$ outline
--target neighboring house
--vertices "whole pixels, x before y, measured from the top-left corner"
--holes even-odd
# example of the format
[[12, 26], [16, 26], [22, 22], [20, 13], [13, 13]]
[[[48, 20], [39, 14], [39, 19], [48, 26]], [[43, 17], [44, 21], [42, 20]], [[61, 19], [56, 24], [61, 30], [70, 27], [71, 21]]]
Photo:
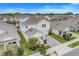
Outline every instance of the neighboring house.
[[78, 31], [79, 31], [79, 23], [78, 21], [76, 25], [75, 23], [75, 30]]
[[12, 25], [4, 23], [0, 23], [0, 49], [5, 48], [3, 49], [10, 48], [15, 48], [19, 47], [19, 39], [20, 39], [17, 32], [16, 28]]
[[[46, 20], [38, 16], [31, 16], [27, 18], [27, 20], [23, 22], [20, 21], [19, 25], [20, 25], [20, 28], [21, 28], [22, 32], [24, 32], [28, 38], [30, 36], [30, 37], [35, 37], [35, 38], [40, 37], [40, 38], [42, 37], [45, 38], [46, 35], [48, 35], [48, 33], [50, 28], [50, 23]], [[28, 32], [31, 32], [32, 35], [31, 36], [28, 34]], [[27, 34], [26, 33], [27, 33]], [[32, 33], [33, 33], [33, 34]]]
[[26, 20], [27, 17], [29, 17], [29, 15], [15, 15], [14, 19], [17, 19], [14, 21], [19, 21]]
[[14, 20], [14, 16], [4, 15], [5, 16], [0, 16], [0, 20], [2, 20], [4, 22], [9, 21], [13, 21]]
[[78, 22], [69, 28], [72, 30], [73, 32], [73, 30], [78, 31], [79, 31], [79, 22]]
[[50, 20], [55, 21], [56, 21], [56, 17], [51, 15], [48, 15], [44, 16], [45, 19], [49, 21], [52, 21]]

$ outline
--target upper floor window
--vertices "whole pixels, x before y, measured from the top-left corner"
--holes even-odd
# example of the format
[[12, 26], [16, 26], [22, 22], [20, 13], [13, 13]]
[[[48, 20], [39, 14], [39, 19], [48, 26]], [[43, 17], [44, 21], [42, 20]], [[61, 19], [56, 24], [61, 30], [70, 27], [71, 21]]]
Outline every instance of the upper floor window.
[[42, 27], [46, 27], [46, 24], [42, 24]]

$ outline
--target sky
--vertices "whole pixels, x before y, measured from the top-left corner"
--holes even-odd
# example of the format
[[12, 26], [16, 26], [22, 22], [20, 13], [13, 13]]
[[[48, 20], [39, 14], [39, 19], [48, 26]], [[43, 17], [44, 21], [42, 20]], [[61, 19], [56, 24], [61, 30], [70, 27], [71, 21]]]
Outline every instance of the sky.
[[13, 13], [17, 12], [24, 13], [65, 13], [69, 12], [78, 13], [79, 15], [79, 9], [78, 5], [79, 7], [79, 3], [0, 3], [0, 13]]

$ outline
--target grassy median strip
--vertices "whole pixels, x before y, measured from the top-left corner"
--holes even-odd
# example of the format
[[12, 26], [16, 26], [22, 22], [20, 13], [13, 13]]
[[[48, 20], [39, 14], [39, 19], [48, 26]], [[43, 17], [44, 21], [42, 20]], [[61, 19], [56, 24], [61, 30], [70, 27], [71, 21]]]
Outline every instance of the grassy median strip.
[[20, 42], [20, 49], [21, 47], [24, 51], [24, 55], [26, 55], [30, 54], [30, 51], [27, 47], [27, 43], [23, 35], [20, 31], [17, 31], [21, 39]]
[[67, 46], [69, 46], [69, 47], [73, 48], [77, 46], [79, 46], [79, 41], [73, 43]]
[[60, 42], [60, 43], [64, 43], [74, 39], [76, 39], [76, 37], [71, 37], [70, 40], [67, 40], [62, 38], [54, 33], [49, 34], [53, 37], [51, 38], [53, 38]]

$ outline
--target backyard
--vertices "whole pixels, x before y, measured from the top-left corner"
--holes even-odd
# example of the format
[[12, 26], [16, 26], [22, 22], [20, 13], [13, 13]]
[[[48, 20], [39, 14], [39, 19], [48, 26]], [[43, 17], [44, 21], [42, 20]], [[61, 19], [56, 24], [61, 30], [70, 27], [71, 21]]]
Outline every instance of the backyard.
[[73, 43], [67, 46], [69, 46], [69, 47], [73, 48], [77, 46], [79, 46], [79, 41]]

